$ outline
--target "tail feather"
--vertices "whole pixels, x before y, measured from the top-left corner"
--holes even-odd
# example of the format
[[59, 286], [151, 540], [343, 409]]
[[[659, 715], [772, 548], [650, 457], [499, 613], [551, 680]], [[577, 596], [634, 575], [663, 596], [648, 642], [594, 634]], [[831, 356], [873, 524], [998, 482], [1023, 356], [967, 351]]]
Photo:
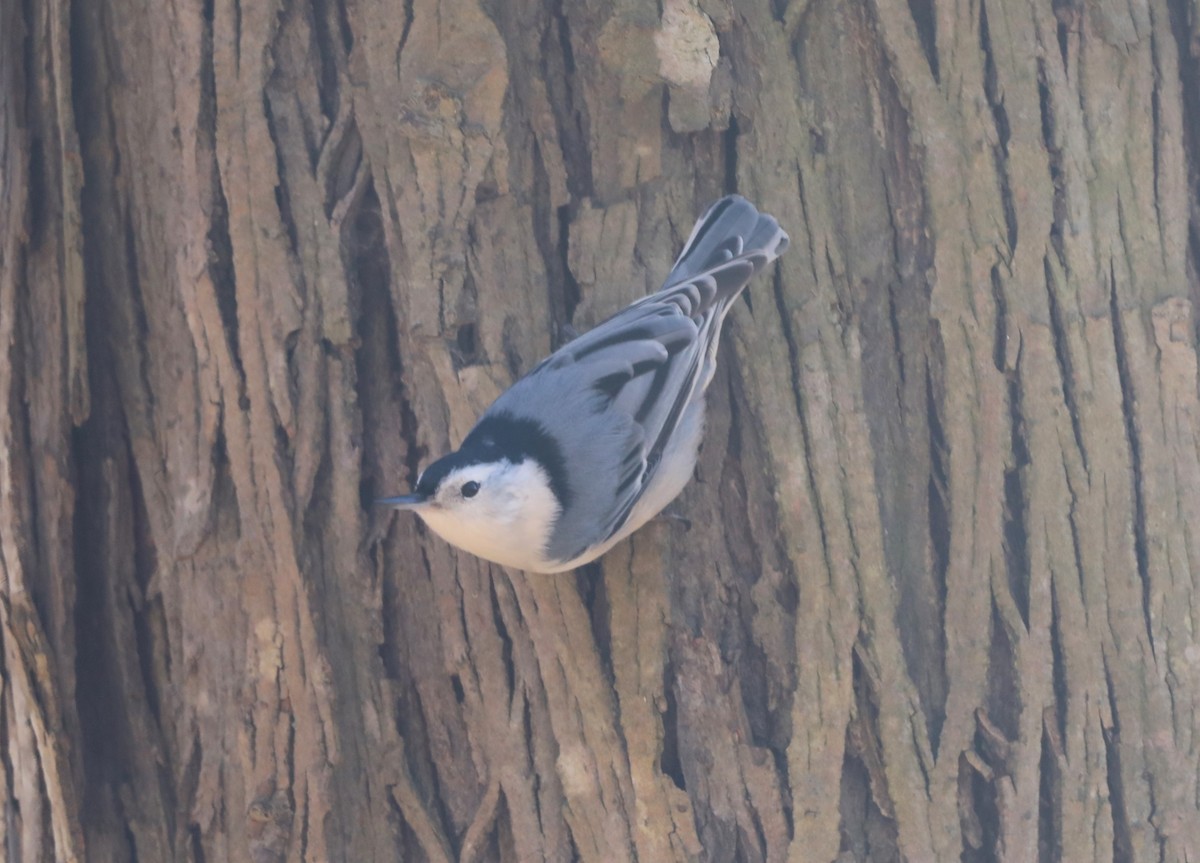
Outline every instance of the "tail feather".
[[727, 266], [734, 262], [751, 264], [751, 271], [738, 273], [739, 277], [717, 280], [719, 290], [726, 282], [732, 290], [739, 290], [749, 278], [780, 256], [788, 246], [789, 238], [773, 217], [760, 213], [746, 198], [732, 194], [714, 203], [697, 221], [681, 253], [665, 282], [665, 289], [717, 270], [744, 270], [744, 266]]

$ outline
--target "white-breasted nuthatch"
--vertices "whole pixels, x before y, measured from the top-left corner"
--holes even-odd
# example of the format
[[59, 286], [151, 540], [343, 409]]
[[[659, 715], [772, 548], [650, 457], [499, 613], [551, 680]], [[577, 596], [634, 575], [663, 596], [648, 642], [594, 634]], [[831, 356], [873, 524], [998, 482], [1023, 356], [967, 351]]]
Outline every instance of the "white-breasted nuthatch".
[[530, 572], [557, 573], [591, 562], [656, 515], [681, 492], [693, 474], [704, 429], [705, 392], [712, 379], [723, 319], [750, 279], [786, 250], [789, 238], [773, 217], [759, 213], [747, 199], [734, 195], [720, 199], [700, 217], [661, 290], [638, 301], [553, 353], [505, 392], [484, 413], [458, 450], [437, 460], [422, 472], [412, 494], [382, 499], [378, 503], [413, 511], [444, 540], [484, 559]]

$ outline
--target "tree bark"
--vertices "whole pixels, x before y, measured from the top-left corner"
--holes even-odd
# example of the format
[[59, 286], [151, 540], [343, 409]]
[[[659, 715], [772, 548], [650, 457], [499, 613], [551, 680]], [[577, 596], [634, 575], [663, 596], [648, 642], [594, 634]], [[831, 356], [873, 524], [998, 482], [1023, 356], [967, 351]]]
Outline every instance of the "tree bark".
[[[1200, 412], [1197, 373], [1200, 231], [1200, 7], [1195, 0], [744, 0], [407, 0], [0, 1], [0, 508], [0, 845], [10, 861], [847, 861], [1200, 860]], [[370, 503], [460, 441], [489, 401], [564, 339], [657, 287], [702, 206], [735, 189], [781, 220], [793, 247], [728, 320], [700, 466], [676, 510], [575, 575], [533, 576], [489, 566]]]

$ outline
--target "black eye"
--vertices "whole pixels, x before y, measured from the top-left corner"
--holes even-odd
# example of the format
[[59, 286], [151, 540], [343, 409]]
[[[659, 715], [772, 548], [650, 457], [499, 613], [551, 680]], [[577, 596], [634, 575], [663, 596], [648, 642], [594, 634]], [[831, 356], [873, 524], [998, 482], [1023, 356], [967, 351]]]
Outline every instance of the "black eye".
[[475, 481], [470, 481], [461, 486], [461, 493], [464, 498], [472, 498], [477, 494], [480, 488], [480, 483]]

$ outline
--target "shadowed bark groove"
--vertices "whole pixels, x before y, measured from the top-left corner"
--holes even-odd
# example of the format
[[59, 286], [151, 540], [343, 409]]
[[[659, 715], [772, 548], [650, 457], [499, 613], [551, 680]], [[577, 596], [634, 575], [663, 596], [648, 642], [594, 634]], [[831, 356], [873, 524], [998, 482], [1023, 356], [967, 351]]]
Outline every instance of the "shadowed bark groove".
[[[0, 1], [0, 702], [0, 844], [7, 859], [45, 861], [764, 861], [1200, 860], [1200, 378], [1197, 7], [1181, 0], [870, 0], [630, 0], [378, 0]], [[729, 190], [747, 195], [791, 232], [792, 250], [729, 316], [697, 477], [665, 518], [577, 574], [544, 578], [492, 568], [370, 504], [464, 437], [480, 410], [562, 340], [657, 287], [702, 206]]]

